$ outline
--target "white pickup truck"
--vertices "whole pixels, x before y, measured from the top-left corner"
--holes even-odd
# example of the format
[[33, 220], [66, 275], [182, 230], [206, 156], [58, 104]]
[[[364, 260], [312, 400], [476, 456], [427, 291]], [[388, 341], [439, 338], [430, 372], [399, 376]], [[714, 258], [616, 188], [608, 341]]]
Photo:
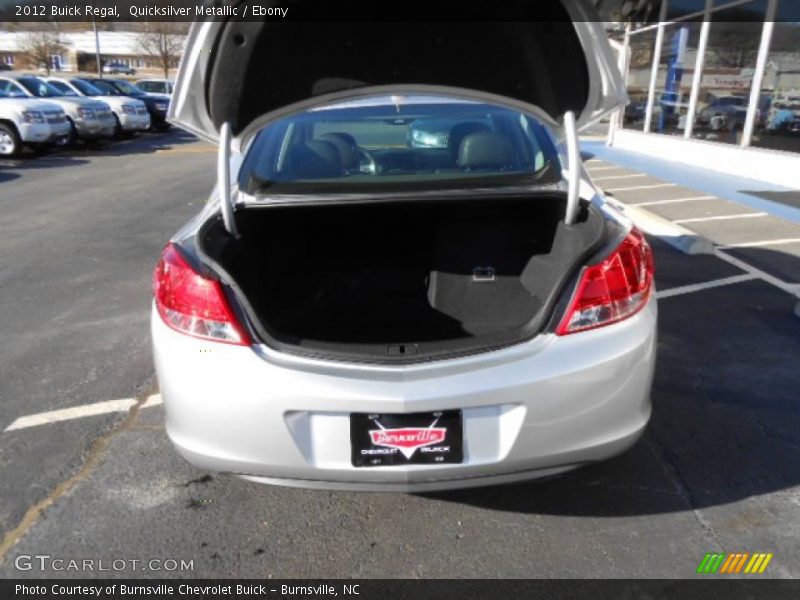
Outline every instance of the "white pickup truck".
[[12, 157], [18, 155], [24, 145], [36, 149], [42, 149], [67, 139], [70, 132], [70, 124], [63, 109], [57, 104], [28, 97], [9, 90], [4, 82], [0, 81], [0, 157]]

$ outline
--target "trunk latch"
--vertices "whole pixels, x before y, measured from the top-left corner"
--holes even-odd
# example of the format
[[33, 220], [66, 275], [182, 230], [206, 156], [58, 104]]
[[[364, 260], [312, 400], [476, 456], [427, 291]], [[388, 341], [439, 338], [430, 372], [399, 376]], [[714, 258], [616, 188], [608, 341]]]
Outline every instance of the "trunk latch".
[[390, 356], [396, 356], [415, 355], [417, 352], [417, 344], [392, 344], [387, 347], [387, 354]]
[[472, 278], [473, 282], [483, 283], [488, 282], [494, 282], [496, 277], [494, 267], [488, 266], [483, 267], [474, 267], [473, 272]]

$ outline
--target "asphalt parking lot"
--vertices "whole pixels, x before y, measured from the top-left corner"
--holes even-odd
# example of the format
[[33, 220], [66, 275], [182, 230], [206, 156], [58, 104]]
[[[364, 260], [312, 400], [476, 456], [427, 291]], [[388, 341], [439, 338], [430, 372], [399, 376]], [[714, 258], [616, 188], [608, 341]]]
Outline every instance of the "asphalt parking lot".
[[[0, 163], [0, 336], [0, 531], [0, 577], [85, 576], [91, 573], [15, 568], [16, 556], [42, 554], [63, 558], [192, 560], [192, 571], [153, 572], [127, 565], [118, 576], [275, 577], [692, 577], [706, 552], [769, 552], [775, 555], [763, 577], [800, 577], [800, 333], [793, 287], [800, 260], [790, 243], [759, 247], [758, 258], [730, 251], [744, 266], [716, 254], [687, 255], [654, 236], [660, 317], [653, 420], [643, 440], [623, 456], [552, 479], [511, 486], [422, 495], [342, 493], [269, 487], [194, 470], [173, 451], [164, 433], [149, 347], [150, 272], [160, 249], [177, 227], [198, 210], [213, 182], [214, 149], [177, 131], [159, 136], [145, 136], [110, 147]], [[623, 190], [657, 183], [626, 183], [598, 180], [624, 205], [680, 198], [670, 186]], [[701, 218], [681, 211], [659, 216], [673, 222]], [[591, 167], [615, 175], [614, 166], [592, 159]], [[703, 210], [740, 210], [706, 200]], [[747, 242], [715, 237], [716, 243], [729, 247]], [[682, 223], [696, 232], [702, 221]]]

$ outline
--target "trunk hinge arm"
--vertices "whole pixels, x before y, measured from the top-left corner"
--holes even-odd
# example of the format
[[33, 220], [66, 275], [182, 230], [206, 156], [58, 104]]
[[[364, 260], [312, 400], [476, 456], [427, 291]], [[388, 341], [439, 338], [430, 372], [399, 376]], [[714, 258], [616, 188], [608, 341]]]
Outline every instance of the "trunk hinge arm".
[[575, 115], [573, 111], [569, 111], [564, 114], [564, 129], [566, 141], [567, 153], [567, 169], [563, 171], [563, 176], [567, 179], [568, 189], [565, 217], [565, 224], [572, 225], [577, 219], [579, 207], [580, 175], [580, 156], [578, 135]]
[[233, 200], [231, 191], [230, 170], [231, 145], [232, 137], [229, 123], [225, 122], [221, 126], [219, 134], [219, 142], [217, 162], [217, 169], [218, 185], [223, 222], [226, 230], [234, 237], [239, 237], [239, 233], [235, 222]]

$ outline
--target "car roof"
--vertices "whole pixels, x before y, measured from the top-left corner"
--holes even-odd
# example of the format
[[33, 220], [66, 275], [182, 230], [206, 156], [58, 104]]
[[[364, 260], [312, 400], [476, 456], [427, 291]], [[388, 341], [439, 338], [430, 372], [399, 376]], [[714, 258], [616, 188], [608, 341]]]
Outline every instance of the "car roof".
[[17, 80], [24, 78], [34, 78], [41, 79], [40, 75], [29, 73], [12, 72], [14, 73], [4, 74], [2, 76], [3, 78]]

